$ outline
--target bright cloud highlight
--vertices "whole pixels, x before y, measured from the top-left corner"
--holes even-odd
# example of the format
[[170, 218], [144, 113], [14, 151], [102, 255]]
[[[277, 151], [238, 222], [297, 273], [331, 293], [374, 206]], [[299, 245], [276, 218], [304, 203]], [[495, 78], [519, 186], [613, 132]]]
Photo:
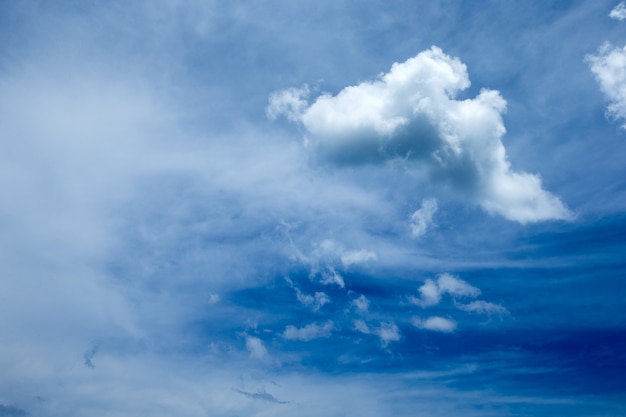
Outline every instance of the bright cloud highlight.
[[589, 55], [585, 58], [591, 67], [591, 71], [600, 85], [600, 89], [609, 101], [607, 111], [610, 116], [623, 122], [621, 128], [626, 129], [626, 47], [622, 48], [614, 47], [610, 43], [605, 43], [600, 49], [597, 55]]
[[[267, 114], [273, 119], [282, 114], [290, 120], [299, 122], [308, 131], [307, 142], [318, 159], [337, 166], [371, 164], [400, 159], [412, 162], [415, 170], [422, 173], [425, 180], [451, 187], [482, 207], [487, 211], [521, 223], [570, 218], [570, 213], [559, 199], [542, 188], [538, 175], [512, 171], [501, 139], [506, 131], [501, 116], [507, 104], [497, 91], [483, 89], [474, 99], [457, 100], [455, 95], [469, 87], [470, 83], [465, 65], [458, 59], [445, 54], [440, 48], [433, 47], [402, 63], [394, 63], [388, 73], [381, 74], [377, 80], [343, 88], [337, 95], [323, 94], [308, 105], [308, 88], [279, 91], [270, 96]], [[418, 217], [413, 234], [424, 233]]]

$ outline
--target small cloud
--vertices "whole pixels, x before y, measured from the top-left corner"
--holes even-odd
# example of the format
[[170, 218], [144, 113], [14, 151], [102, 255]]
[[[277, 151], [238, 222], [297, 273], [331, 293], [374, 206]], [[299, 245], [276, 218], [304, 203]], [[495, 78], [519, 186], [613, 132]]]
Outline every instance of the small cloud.
[[443, 274], [439, 275], [438, 279], [437, 284], [439, 288], [442, 293], [447, 293], [453, 296], [460, 296], [475, 297], [480, 295], [481, 291], [477, 288], [471, 285], [465, 281], [446, 273]]
[[290, 325], [286, 326], [285, 330], [283, 333], [283, 338], [290, 340], [310, 341], [310, 340], [323, 337], [330, 337], [331, 333], [334, 328], [334, 323], [330, 320], [321, 325], [313, 323], [300, 328]]
[[609, 14], [610, 18], [622, 21], [622, 20], [626, 19], [626, 4], [625, 2], [621, 2], [614, 8], [613, 8]]
[[359, 297], [353, 300], [352, 300], [351, 304], [356, 308], [357, 312], [362, 313], [360, 314], [367, 313], [369, 308], [370, 302], [364, 295], [360, 295]]
[[343, 277], [337, 273], [335, 269], [330, 266], [327, 270], [322, 273], [322, 277], [320, 282], [325, 285], [331, 285], [333, 284], [339, 286], [340, 288], [344, 288], [345, 284]]
[[420, 299], [412, 296], [409, 297], [409, 301], [424, 308], [438, 304], [441, 300], [441, 292], [436, 283], [431, 279], [427, 279], [425, 282], [418, 290], [420, 293]]
[[285, 277], [285, 279], [291, 288], [293, 288], [296, 294], [297, 300], [302, 304], [306, 306], [311, 306], [313, 309], [313, 311], [317, 311], [323, 306], [331, 301], [329, 297], [323, 292], [316, 292], [312, 295], [303, 293], [293, 282], [289, 277]]
[[364, 320], [358, 319], [353, 322], [354, 328], [356, 330], [364, 334], [371, 334], [371, 332], [367, 324], [366, 324]]
[[208, 299], [208, 303], [211, 305], [213, 305], [219, 302], [220, 302], [221, 298], [219, 294], [215, 293], [210, 293]]
[[269, 355], [262, 340], [256, 337], [252, 336], [246, 336], [246, 348], [249, 352], [251, 357], [257, 359], [266, 359]]
[[462, 311], [480, 314], [497, 314], [502, 315], [510, 313], [506, 308], [498, 304], [488, 302], [480, 300], [476, 300], [467, 304], [463, 304], [455, 303], [456, 307]]
[[269, 103], [266, 109], [266, 115], [270, 120], [274, 120], [278, 118], [278, 116], [283, 115], [290, 121], [294, 122], [299, 120], [301, 115], [308, 105], [307, 99], [310, 91], [307, 85], [305, 85], [301, 88], [290, 88], [286, 90], [278, 91], [271, 94], [269, 98]]
[[465, 281], [446, 273], [439, 275], [436, 282], [431, 279], [427, 279], [423, 285], [419, 289], [420, 295], [419, 299], [410, 295], [409, 301], [424, 308], [436, 305], [440, 302], [443, 295], [448, 294], [454, 297], [477, 297], [481, 293], [479, 289], [471, 285]]
[[262, 390], [252, 393], [237, 389], [236, 391], [245, 396], [251, 399], [256, 400], [279, 404], [287, 404], [287, 401], [281, 401], [271, 394], [266, 392], [264, 387]]
[[383, 345], [385, 347], [391, 342], [395, 342], [400, 340], [400, 334], [398, 326], [392, 322], [382, 322], [379, 327], [373, 332], [380, 338]]
[[413, 326], [422, 329], [433, 331], [448, 333], [454, 332], [457, 326], [456, 321], [449, 319], [437, 316], [433, 316], [423, 320], [417, 317], [412, 318], [412, 322]]
[[379, 258], [376, 253], [365, 249], [361, 249], [357, 250], [352, 250], [346, 251], [341, 254], [341, 261], [344, 267], [348, 267], [351, 265], [364, 263], [370, 261], [375, 261]]
[[399, 341], [401, 337], [400, 332], [398, 327], [395, 323], [391, 322], [381, 322], [378, 328], [371, 329], [363, 320], [359, 319], [353, 322], [354, 329], [364, 334], [371, 334], [375, 335], [380, 338], [383, 347], [386, 347], [389, 343]]
[[626, 47], [622, 48], [613, 47], [610, 43], [605, 43], [600, 49], [597, 55], [589, 55], [584, 59], [590, 64], [591, 70], [599, 84], [601, 90], [609, 102], [607, 112], [609, 116], [622, 121], [622, 128], [626, 130]]
[[433, 224], [433, 217], [438, 208], [436, 199], [427, 199], [422, 202], [421, 208], [417, 210], [411, 215], [410, 222], [411, 233], [414, 238], [420, 237], [426, 233], [428, 228]]

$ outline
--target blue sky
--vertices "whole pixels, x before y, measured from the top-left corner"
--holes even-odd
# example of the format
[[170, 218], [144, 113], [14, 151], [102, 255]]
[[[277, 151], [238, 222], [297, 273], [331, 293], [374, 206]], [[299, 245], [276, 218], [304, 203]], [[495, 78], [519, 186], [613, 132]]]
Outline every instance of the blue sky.
[[300, 1], [234, 1], [168, 0], [121, 2], [33, 1], [2, 2], [0, 13], [0, 416], [366, 416], [610, 416], [626, 414], [626, 260], [626, 5], [615, 1]]

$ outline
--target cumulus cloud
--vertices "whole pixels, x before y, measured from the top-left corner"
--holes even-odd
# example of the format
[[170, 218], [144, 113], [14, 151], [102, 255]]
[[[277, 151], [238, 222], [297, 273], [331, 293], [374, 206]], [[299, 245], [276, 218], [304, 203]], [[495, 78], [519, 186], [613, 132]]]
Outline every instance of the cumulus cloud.
[[521, 223], [570, 218], [570, 213], [558, 198], [543, 189], [538, 175], [512, 171], [501, 139], [506, 131], [501, 116], [507, 104], [497, 91], [483, 90], [474, 99], [456, 100], [457, 93], [469, 87], [470, 83], [466, 67], [458, 58], [450, 57], [437, 47], [433, 47], [402, 63], [394, 63], [388, 73], [381, 74], [377, 80], [346, 87], [336, 95], [322, 94], [311, 103], [307, 102], [308, 88], [292, 89], [276, 92], [270, 96], [267, 112], [271, 119], [281, 115], [304, 126], [311, 151], [322, 161], [340, 166], [366, 164], [377, 164], [396, 159], [406, 160], [429, 181], [451, 187], [481, 206], [487, 211]]
[[498, 315], [508, 314], [508, 310], [504, 307], [498, 304], [488, 302], [481, 300], [477, 300], [466, 304], [455, 303], [456, 307], [463, 311], [468, 312], [480, 314], [500, 314]]
[[321, 325], [316, 323], [309, 324], [301, 328], [298, 328], [292, 325], [287, 325], [283, 333], [283, 338], [290, 340], [310, 341], [310, 340], [323, 337], [330, 337], [331, 333], [334, 328], [334, 323], [330, 320]]
[[256, 337], [247, 335], [246, 338], [246, 348], [249, 352], [251, 357], [257, 359], [264, 359], [268, 357], [268, 353], [266, 348], [262, 340]]
[[591, 70], [599, 84], [601, 90], [609, 102], [607, 110], [609, 116], [622, 121], [622, 128], [626, 130], [626, 47], [622, 48], [614, 47], [610, 43], [605, 43], [600, 49], [597, 55], [588, 55], [585, 60], [590, 64]]
[[421, 208], [415, 211], [411, 216], [410, 221], [410, 225], [412, 236], [416, 238], [424, 235], [433, 222], [433, 217], [438, 208], [436, 199], [427, 199], [422, 202]]
[[454, 320], [436, 316], [433, 316], [423, 320], [418, 317], [414, 317], [412, 320], [412, 324], [416, 327], [422, 329], [440, 332], [449, 333], [454, 332], [458, 324]]
[[438, 275], [437, 281], [428, 278], [423, 285], [418, 290], [420, 294], [420, 298], [410, 296], [409, 301], [424, 308], [436, 305], [440, 302], [443, 295], [448, 294], [454, 297], [476, 297], [480, 294], [480, 290], [459, 278], [446, 273]]
[[626, 3], [624, 2], [620, 2], [617, 6], [613, 8], [609, 14], [609, 17], [620, 21], [626, 19]]

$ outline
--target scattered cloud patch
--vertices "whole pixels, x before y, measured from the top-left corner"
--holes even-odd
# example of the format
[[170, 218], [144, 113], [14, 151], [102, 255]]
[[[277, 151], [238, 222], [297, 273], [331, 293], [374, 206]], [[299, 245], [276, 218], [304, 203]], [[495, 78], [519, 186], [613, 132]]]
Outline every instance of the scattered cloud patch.
[[309, 307], [312, 307], [313, 311], [318, 311], [322, 307], [331, 301], [327, 294], [323, 292], [316, 292], [312, 295], [303, 293], [293, 282], [289, 277], [284, 277], [289, 286], [295, 290], [297, 300], [302, 304]]
[[448, 294], [454, 297], [476, 297], [480, 294], [480, 290], [465, 281], [446, 273], [438, 275], [437, 281], [428, 278], [423, 285], [418, 290], [420, 294], [419, 298], [412, 296], [408, 297], [410, 302], [424, 308], [439, 304], [443, 295]]
[[361, 319], [356, 319], [358, 320], [354, 320], [353, 325], [355, 330], [361, 333], [366, 334], [371, 334], [369, 327], [365, 322], [365, 321]]
[[619, 20], [621, 21], [625, 19], [626, 19], [626, 3], [621, 1], [618, 5], [613, 8], [609, 14], [609, 16], [613, 19]]
[[498, 304], [488, 302], [481, 300], [477, 300], [466, 304], [455, 303], [456, 307], [461, 310], [467, 312], [481, 314], [489, 314], [487, 315], [496, 314], [502, 315], [510, 313], [506, 308]]
[[261, 359], [265, 359], [269, 356], [266, 348], [264, 343], [260, 338], [248, 335], [246, 338], [246, 348], [250, 354], [250, 358]]
[[344, 267], [348, 267], [354, 264], [358, 264], [365, 263], [369, 261], [375, 261], [379, 258], [376, 253], [372, 251], [364, 249], [360, 249], [358, 250], [349, 250], [341, 253], [341, 261]]
[[325, 337], [330, 337], [333, 329], [334, 329], [334, 323], [330, 320], [321, 325], [316, 323], [309, 324], [301, 328], [298, 328], [292, 325], [287, 325], [283, 334], [283, 338], [290, 340], [309, 341], [313, 339]]
[[600, 89], [609, 102], [607, 112], [610, 117], [623, 122], [621, 127], [626, 130], [626, 47], [622, 48], [614, 47], [610, 43], [605, 43], [599, 50], [597, 55], [587, 55], [586, 60], [590, 65], [591, 70], [600, 85]]
[[395, 323], [391, 322], [382, 322], [378, 328], [374, 332], [380, 339], [383, 346], [386, 347], [390, 343], [399, 341], [401, 337], [400, 332], [398, 327]]
[[328, 267], [327, 270], [321, 273], [321, 278], [320, 282], [325, 285], [336, 285], [340, 287], [340, 288], [344, 288], [345, 284], [343, 277], [338, 273], [337, 273], [335, 269], [331, 267]]
[[367, 313], [369, 308], [370, 302], [365, 296], [361, 294], [358, 298], [352, 300], [351, 304], [355, 307], [356, 311], [362, 314]]
[[381, 342], [383, 347], [387, 347], [391, 342], [396, 342], [401, 339], [401, 335], [398, 327], [395, 323], [391, 322], [381, 322], [378, 327], [371, 329], [364, 320], [358, 319], [353, 322], [354, 328], [357, 331], [364, 334], [371, 334], [377, 336]]
[[289, 120], [294, 122], [299, 120], [299, 117], [308, 105], [308, 97], [310, 93], [308, 86], [305, 85], [301, 88], [292, 88], [272, 93], [269, 98], [269, 104], [266, 109], [266, 114], [270, 120], [275, 120], [278, 116], [283, 115]]
[[434, 316], [423, 320], [418, 317], [413, 317], [412, 322], [413, 326], [422, 329], [433, 331], [448, 333], [454, 332], [457, 326], [457, 322], [451, 319], [446, 318], [442, 317]]
[[[524, 223], [553, 219], [567, 219], [572, 216], [559, 199], [542, 188], [538, 175], [512, 171], [501, 139], [506, 130], [501, 117], [506, 107], [506, 102], [497, 91], [483, 89], [474, 99], [455, 100], [456, 94], [469, 87], [470, 83], [466, 67], [459, 59], [445, 54], [440, 48], [433, 47], [401, 63], [394, 63], [388, 73], [381, 74], [377, 80], [346, 87], [336, 95], [322, 94], [311, 103], [307, 101], [308, 89], [289, 89], [271, 94], [267, 109], [268, 117], [275, 118], [281, 115], [302, 125], [309, 135], [310, 149], [320, 161], [340, 166], [370, 164], [379, 164], [389, 160], [400, 159], [412, 162], [415, 171], [423, 173], [424, 180], [449, 186], [489, 212], [501, 215], [508, 219]], [[421, 233], [420, 224], [416, 222], [416, 233]]]
[[411, 233], [414, 238], [420, 237], [426, 233], [428, 228], [433, 224], [433, 217], [438, 209], [437, 202], [435, 199], [425, 199], [422, 203], [421, 208], [417, 210], [411, 215], [410, 222]]
[[219, 294], [215, 293], [211, 293], [210, 295], [209, 293], [208, 302], [211, 306], [212, 305], [216, 304], [221, 301], [221, 298]]

